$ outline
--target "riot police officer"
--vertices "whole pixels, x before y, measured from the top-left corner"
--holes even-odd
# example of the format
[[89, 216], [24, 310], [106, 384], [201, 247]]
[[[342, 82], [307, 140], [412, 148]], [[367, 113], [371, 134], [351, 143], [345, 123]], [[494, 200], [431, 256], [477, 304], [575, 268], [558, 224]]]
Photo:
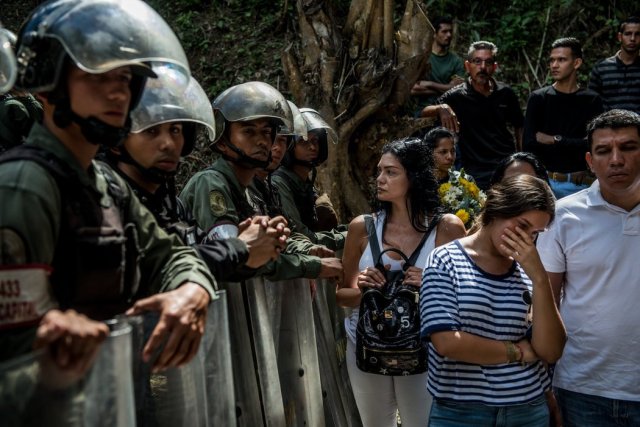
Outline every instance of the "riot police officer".
[[[180, 196], [186, 207], [191, 210], [199, 226], [207, 231], [208, 239], [236, 237], [240, 220], [265, 213], [247, 191], [258, 171], [265, 168], [271, 163], [271, 149], [280, 127], [293, 128], [291, 111], [288, 103], [279, 91], [264, 82], [248, 82], [228, 88], [214, 100], [213, 105], [217, 128], [214, 148], [222, 155], [211, 167], [194, 175], [186, 185]], [[338, 260], [323, 260], [319, 262], [309, 262], [302, 254], [290, 254], [262, 268], [258, 273], [271, 279], [282, 280], [299, 277], [313, 278], [339, 276], [342, 270]], [[284, 217], [278, 216], [278, 220], [284, 221]]]
[[126, 310], [128, 314], [155, 310], [161, 317], [144, 348], [143, 358], [148, 361], [157, 348], [162, 350], [154, 365], [158, 369], [184, 364], [195, 355], [202, 335], [209, 301], [215, 297], [213, 276], [193, 251], [165, 233], [124, 182], [107, 166], [93, 160], [100, 146], [117, 146], [129, 132], [130, 112], [140, 99], [146, 79], [156, 75], [144, 61], [169, 62], [188, 77], [189, 71], [186, 56], [173, 32], [155, 11], [140, 0], [55, 0], [43, 4], [32, 13], [21, 30], [17, 45], [18, 87], [37, 94], [44, 107], [43, 124], [35, 124], [25, 144], [8, 151], [0, 160], [0, 254], [2, 281], [15, 284], [15, 292], [0, 295], [0, 302], [5, 310], [2, 320], [2, 357], [18, 354], [30, 348], [34, 332], [43, 315], [53, 308], [72, 308], [94, 319], [106, 319]]
[[307, 136], [296, 136], [294, 143], [290, 145], [282, 161], [282, 165], [273, 175], [273, 182], [280, 195], [285, 216], [291, 221], [291, 227], [293, 231], [305, 235], [310, 241], [327, 247], [333, 250], [343, 249], [346, 229], [335, 229], [328, 231], [320, 230], [316, 207], [318, 196], [314, 185], [317, 172], [316, 168], [328, 159], [328, 142], [337, 143], [338, 139], [337, 135], [316, 110], [301, 107], [300, 112], [306, 126]]
[[213, 110], [205, 92], [192, 76], [186, 88], [176, 84], [183, 77], [173, 67], [164, 65], [152, 67], [158, 78], [148, 82], [140, 102], [132, 114], [132, 131], [120, 147], [113, 148], [108, 154], [110, 161], [165, 230], [178, 235], [184, 243], [195, 247], [214, 275], [219, 280], [242, 277], [279, 255], [277, 250], [284, 246], [286, 236], [283, 231], [268, 227], [268, 218], [260, 217], [241, 224], [238, 238], [231, 237], [223, 240], [211, 240], [204, 244], [199, 244], [204, 236], [178, 198], [175, 189], [175, 175], [182, 158], [190, 154], [195, 147], [198, 131], [203, 131], [209, 141], [214, 139], [215, 132]]
[[[28, 134], [34, 122], [42, 120], [42, 105], [29, 93], [12, 88], [8, 88], [8, 93], [4, 94], [0, 94], [0, 152], [4, 151], [17, 145], [21, 144]], [[5, 41], [1, 43], [10, 45], [10, 50], [15, 49], [16, 37], [14, 33], [0, 27], [0, 35]], [[4, 73], [0, 71], [0, 82], [4, 81]], [[9, 61], [12, 59], [12, 52], [9, 52]], [[9, 82], [8, 77], [5, 81]], [[11, 63], [7, 62], [7, 66]], [[13, 63], [15, 66], [15, 59]]]

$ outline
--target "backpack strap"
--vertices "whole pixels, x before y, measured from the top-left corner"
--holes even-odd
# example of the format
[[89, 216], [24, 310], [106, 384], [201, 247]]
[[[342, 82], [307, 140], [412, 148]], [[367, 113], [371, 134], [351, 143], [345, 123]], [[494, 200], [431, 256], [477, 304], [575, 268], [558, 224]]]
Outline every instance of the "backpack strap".
[[368, 233], [368, 239], [375, 264], [384, 273], [384, 268], [380, 262], [381, 256], [387, 252], [395, 252], [402, 256], [405, 261], [403, 268], [404, 271], [415, 264], [426, 241], [431, 233], [438, 224], [443, 215], [440, 214], [436, 215], [430, 222], [421, 240], [416, 248], [408, 259], [403, 252], [395, 248], [391, 248], [381, 251], [377, 237], [376, 230], [372, 215], [368, 214], [364, 215], [366, 229]]
[[368, 239], [373, 259], [377, 261], [381, 255], [381, 252], [379, 244], [376, 233], [376, 230], [372, 214], [365, 214], [364, 216], [366, 229], [368, 234]]
[[420, 242], [410, 257], [408, 261], [404, 265], [402, 269], [406, 271], [410, 266], [414, 266], [426, 241], [431, 233], [438, 224], [443, 215], [438, 214], [430, 221], [428, 226]]

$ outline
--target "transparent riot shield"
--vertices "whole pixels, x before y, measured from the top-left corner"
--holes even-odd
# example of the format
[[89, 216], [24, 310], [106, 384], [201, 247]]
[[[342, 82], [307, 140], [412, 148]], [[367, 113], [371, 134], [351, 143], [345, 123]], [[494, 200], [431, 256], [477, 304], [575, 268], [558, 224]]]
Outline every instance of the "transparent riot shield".
[[135, 426], [131, 369], [131, 328], [125, 324], [112, 326], [110, 334], [102, 345], [90, 369], [83, 374], [71, 374], [58, 368], [52, 361], [46, 350], [36, 352], [8, 361], [0, 366], [0, 418], [3, 426], [11, 427], [16, 426], [105, 426], [126, 427]]
[[[137, 410], [138, 426], [166, 427], [181, 426], [188, 426], [207, 427], [207, 398], [205, 382], [204, 357], [196, 356], [186, 365], [156, 373], [151, 373], [150, 367], [157, 356], [152, 358], [148, 364], [141, 360], [141, 350], [158, 322], [160, 316], [156, 313], [146, 313], [142, 318], [142, 322], [133, 318], [132, 323], [138, 326], [138, 330], [133, 340], [137, 348], [133, 358], [134, 370], [140, 376], [136, 378], [136, 397], [143, 400], [136, 402]], [[142, 340], [139, 339], [142, 331]]]
[[233, 369], [230, 341], [229, 321], [227, 305], [227, 292], [220, 289], [217, 293], [219, 298], [211, 303], [208, 312], [206, 329], [198, 355], [204, 364], [207, 398], [208, 426], [213, 427], [221, 426], [230, 427], [236, 427], [236, 420]]
[[230, 337], [233, 365], [237, 426], [284, 426], [285, 422], [275, 349], [264, 280], [258, 277], [244, 282], [227, 282], [219, 284], [227, 291], [227, 298], [229, 309], [229, 327], [232, 332]]
[[280, 285], [281, 295], [280, 305], [278, 368], [286, 417], [286, 426], [325, 426], [320, 371], [316, 341], [310, 285], [310, 280], [301, 278], [284, 282], [271, 283], [267, 282], [267, 287]]

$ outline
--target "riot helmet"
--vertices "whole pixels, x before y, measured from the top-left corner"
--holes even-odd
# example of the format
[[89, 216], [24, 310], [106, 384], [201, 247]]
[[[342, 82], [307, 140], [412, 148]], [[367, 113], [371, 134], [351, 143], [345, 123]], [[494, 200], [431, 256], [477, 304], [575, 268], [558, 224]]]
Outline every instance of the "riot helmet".
[[[229, 122], [245, 122], [260, 119], [269, 119], [272, 127], [272, 143], [278, 130], [283, 126], [292, 128], [292, 116], [290, 108], [286, 100], [279, 91], [268, 84], [263, 82], [248, 82], [228, 88], [213, 101], [213, 106], [216, 125], [214, 144], [222, 143], [237, 155], [235, 159], [223, 154], [226, 159], [249, 168], [266, 168], [270, 162], [270, 157], [265, 161], [252, 158], [230, 142]], [[219, 151], [217, 145], [213, 146]]]
[[16, 62], [13, 50], [13, 45], [15, 45], [15, 35], [9, 31], [0, 26], [0, 95], [8, 91], [12, 88], [16, 78], [17, 72]]
[[284, 135], [293, 138], [297, 136], [300, 137], [307, 138], [307, 130], [305, 121], [300, 112], [297, 106], [291, 101], [287, 101], [291, 111], [292, 115], [293, 128], [283, 125], [278, 129], [277, 134], [280, 135]]
[[17, 87], [33, 92], [42, 92], [54, 107], [54, 120], [57, 126], [63, 128], [74, 122], [79, 125], [86, 139], [93, 143], [112, 147], [121, 142], [129, 131], [130, 121], [122, 128], [109, 125], [94, 117], [82, 118], [72, 111], [65, 77], [69, 66], [73, 65], [88, 74], [103, 74], [124, 66], [130, 66], [133, 76], [130, 84], [131, 96], [129, 114], [139, 101], [147, 78], [156, 76], [149, 65], [152, 62], [172, 64], [186, 75], [190, 74], [186, 56], [177, 38], [166, 22], [149, 6], [141, 0], [52, 0], [43, 4], [33, 12], [21, 29], [16, 48], [17, 52], [18, 72]]
[[[315, 109], [307, 108], [299, 108], [300, 115], [304, 121], [304, 126], [306, 130], [306, 135], [297, 135], [295, 143], [290, 146], [283, 160], [283, 164], [290, 168], [295, 164], [304, 166], [314, 168], [325, 162], [328, 157], [328, 140], [337, 145], [338, 139], [337, 134]], [[311, 162], [297, 159], [295, 155], [295, 144], [308, 140], [310, 134], [315, 134], [318, 138], [318, 155], [315, 160]]]
[[[184, 143], [181, 153], [182, 157], [189, 155], [195, 146], [198, 130], [204, 130], [206, 136], [209, 141], [213, 141], [215, 137], [215, 128], [213, 110], [206, 93], [194, 78], [186, 76], [171, 64], [153, 65], [154, 71], [158, 77], [148, 81], [141, 99], [137, 106], [131, 113], [131, 133], [136, 134], [158, 125], [165, 123], [177, 122], [182, 124]], [[168, 176], [174, 175], [175, 171], [170, 173], [156, 168], [146, 168], [133, 158], [124, 145], [119, 148], [118, 160], [134, 165], [144, 176], [153, 182], [160, 183]], [[187, 79], [188, 83], [183, 82]]]

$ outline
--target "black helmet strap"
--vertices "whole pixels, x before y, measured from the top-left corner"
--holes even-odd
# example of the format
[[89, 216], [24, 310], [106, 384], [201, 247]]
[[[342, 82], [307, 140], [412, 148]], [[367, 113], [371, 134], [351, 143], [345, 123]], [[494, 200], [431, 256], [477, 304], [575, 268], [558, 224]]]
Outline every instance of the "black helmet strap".
[[222, 142], [228, 148], [235, 153], [239, 157], [233, 158], [223, 153], [221, 153], [224, 159], [232, 162], [242, 167], [249, 169], [265, 169], [271, 162], [271, 151], [269, 150], [268, 158], [264, 161], [253, 158], [247, 155], [244, 151], [232, 144], [225, 138]]
[[120, 155], [118, 156], [118, 160], [134, 166], [141, 174], [146, 179], [157, 184], [164, 184], [175, 176], [177, 172], [177, 170], [169, 172], [154, 167], [150, 168], [146, 168], [139, 163], [131, 156], [123, 145], [119, 147]]

